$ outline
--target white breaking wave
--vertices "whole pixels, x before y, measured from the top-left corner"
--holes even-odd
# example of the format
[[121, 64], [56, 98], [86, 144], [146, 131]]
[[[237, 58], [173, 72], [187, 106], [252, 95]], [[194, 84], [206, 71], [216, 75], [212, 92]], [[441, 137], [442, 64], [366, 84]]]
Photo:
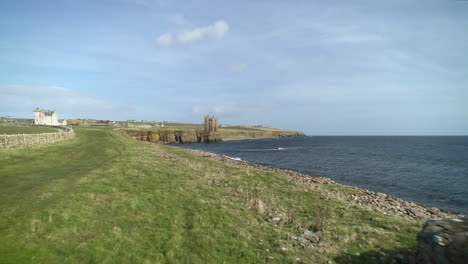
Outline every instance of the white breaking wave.
[[228, 158], [229, 158], [229, 159], [238, 161], [242, 161], [242, 159], [238, 157], [232, 157], [224, 155], [222, 156]]

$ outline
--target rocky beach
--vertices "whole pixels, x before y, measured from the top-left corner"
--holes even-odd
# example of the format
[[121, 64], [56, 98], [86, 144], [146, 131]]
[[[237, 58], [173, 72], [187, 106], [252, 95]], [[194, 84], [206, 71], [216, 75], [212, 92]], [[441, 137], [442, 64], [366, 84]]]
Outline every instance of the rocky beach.
[[[357, 187], [347, 186], [348, 188], [352, 188], [354, 192], [350, 194], [341, 192], [331, 193], [336, 197], [351, 202], [375, 211], [379, 211], [391, 215], [397, 215], [408, 218], [423, 220], [430, 218], [457, 218], [464, 217], [464, 215], [450, 212], [437, 208], [417, 204], [413, 202], [403, 200], [397, 197]], [[317, 177], [290, 170], [273, 168], [268, 167], [249, 162], [236, 159], [221, 155], [197, 150], [192, 150], [188, 149], [188, 151], [200, 156], [222, 162], [231, 166], [243, 168], [253, 168], [280, 173], [288, 175], [291, 180], [309, 186], [312, 190], [323, 184], [332, 184], [345, 186], [325, 177]]]

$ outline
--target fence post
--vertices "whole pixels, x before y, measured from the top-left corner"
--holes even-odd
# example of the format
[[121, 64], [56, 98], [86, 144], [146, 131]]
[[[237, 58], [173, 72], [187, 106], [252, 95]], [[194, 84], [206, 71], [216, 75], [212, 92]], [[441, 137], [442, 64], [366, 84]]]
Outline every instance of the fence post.
[[8, 143], [6, 134], [4, 134], [4, 139], [5, 143], [3, 144], [5, 144], [5, 148], [8, 148]]
[[23, 146], [27, 145], [26, 144], [25, 135], [26, 134], [22, 133], [23, 142]]

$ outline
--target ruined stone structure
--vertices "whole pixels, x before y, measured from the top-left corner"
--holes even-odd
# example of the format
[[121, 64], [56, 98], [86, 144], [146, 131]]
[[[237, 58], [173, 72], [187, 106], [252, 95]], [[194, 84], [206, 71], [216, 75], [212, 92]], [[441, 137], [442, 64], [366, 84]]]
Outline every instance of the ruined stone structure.
[[58, 120], [58, 116], [56, 111], [52, 110], [45, 110], [37, 108], [33, 113], [34, 113], [34, 124], [37, 125], [48, 125], [52, 126], [67, 125], [67, 121], [65, 119], [63, 120]]
[[218, 129], [218, 119], [214, 117], [211, 117], [208, 115], [204, 117], [204, 131], [207, 132], [216, 132]]

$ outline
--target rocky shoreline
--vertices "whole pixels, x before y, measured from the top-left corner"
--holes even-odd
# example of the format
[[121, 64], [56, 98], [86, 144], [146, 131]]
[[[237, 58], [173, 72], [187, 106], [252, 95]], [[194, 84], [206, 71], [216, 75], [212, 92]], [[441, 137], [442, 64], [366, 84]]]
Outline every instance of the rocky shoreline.
[[[352, 195], [344, 192], [333, 192], [332, 195], [339, 199], [354, 203], [360, 206], [389, 215], [396, 215], [412, 219], [425, 220], [431, 218], [457, 218], [464, 217], [464, 215], [451, 213], [441, 209], [417, 204], [413, 202], [406, 201], [396, 197], [382, 193], [371, 191], [363, 188], [348, 186], [353, 189]], [[309, 175], [290, 170], [273, 168], [264, 166], [249, 162], [240, 160], [236, 160], [228, 157], [198, 150], [184, 149], [197, 155], [201, 156], [222, 162], [231, 166], [245, 168], [254, 168], [273, 172], [282, 173], [288, 175], [292, 181], [306, 185], [313, 188], [321, 184], [331, 184], [342, 185], [328, 178]]]

